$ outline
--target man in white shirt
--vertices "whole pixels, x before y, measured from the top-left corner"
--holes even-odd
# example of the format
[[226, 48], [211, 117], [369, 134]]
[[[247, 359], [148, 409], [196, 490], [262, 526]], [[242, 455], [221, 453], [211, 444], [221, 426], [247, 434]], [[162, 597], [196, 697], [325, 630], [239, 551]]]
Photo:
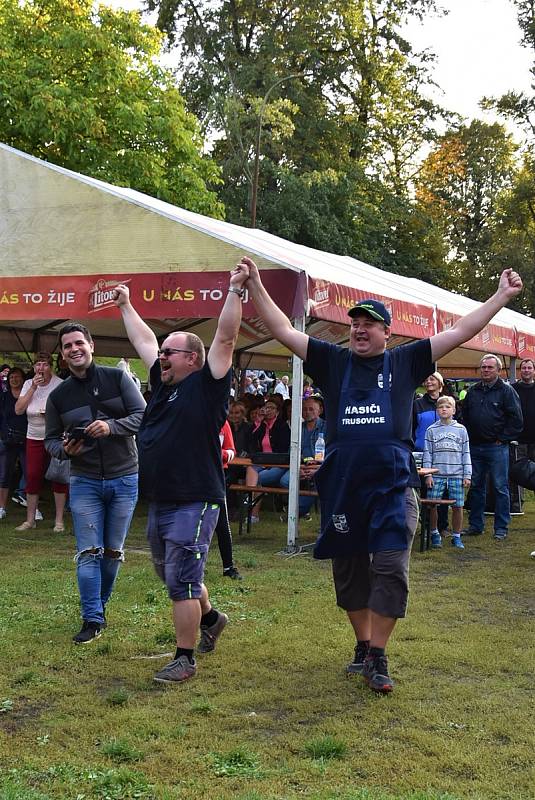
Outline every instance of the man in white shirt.
[[290, 398], [289, 385], [289, 379], [287, 375], [284, 375], [276, 385], [273, 393], [282, 395], [283, 399], [285, 400]]

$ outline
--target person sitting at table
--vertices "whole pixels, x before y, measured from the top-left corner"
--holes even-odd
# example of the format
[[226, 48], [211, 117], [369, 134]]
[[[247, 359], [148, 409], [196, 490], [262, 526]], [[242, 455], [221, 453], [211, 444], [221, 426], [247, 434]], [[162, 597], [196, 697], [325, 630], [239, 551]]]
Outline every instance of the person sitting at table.
[[[284, 420], [279, 416], [277, 404], [270, 399], [264, 406], [265, 417], [251, 433], [251, 453], [284, 453], [289, 454], [290, 440], [290, 429]], [[265, 467], [258, 465], [247, 466], [246, 477], [246, 483], [250, 486], [255, 486], [259, 484], [263, 486], [278, 486], [281, 478], [286, 471], [286, 467], [275, 466], [271, 467]], [[255, 514], [251, 516], [251, 522], [255, 523], [259, 521], [260, 500], [255, 505]]]
[[263, 421], [265, 417], [264, 401], [262, 399], [259, 404], [253, 405], [250, 409], [247, 415], [247, 420], [251, 423], [252, 427], [252, 431], [257, 430], [259, 426]]
[[[426, 478], [429, 499], [441, 500], [447, 487], [450, 499], [455, 501], [452, 511], [452, 546], [458, 549], [465, 549], [460, 536], [463, 525], [464, 488], [470, 486], [472, 471], [468, 433], [465, 427], [453, 419], [456, 407], [455, 398], [444, 396], [437, 400], [436, 408], [439, 420], [426, 429], [423, 454], [423, 468], [438, 468], [438, 474]], [[433, 505], [430, 509], [431, 547], [435, 549], [442, 548], [442, 539], [437, 527], [437, 507]]]
[[[316, 442], [320, 433], [326, 436], [326, 423], [320, 416], [322, 404], [319, 398], [312, 396], [302, 401], [302, 410], [301, 453], [302, 463], [300, 469], [300, 481], [302, 488], [314, 488], [310, 483], [321, 463], [314, 460]], [[315, 500], [315, 497], [299, 495], [299, 518], [306, 518]], [[279, 485], [284, 488], [289, 489], [291, 471], [287, 470], [280, 479]]]
[[253, 427], [251, 423], [246, 420], [246, 409], [244, 403], [237, 401], [230, 404], [229, 413], [228, 417], [236, 452], [239, 456], [247, 456], [250, 451], [250, 435]]

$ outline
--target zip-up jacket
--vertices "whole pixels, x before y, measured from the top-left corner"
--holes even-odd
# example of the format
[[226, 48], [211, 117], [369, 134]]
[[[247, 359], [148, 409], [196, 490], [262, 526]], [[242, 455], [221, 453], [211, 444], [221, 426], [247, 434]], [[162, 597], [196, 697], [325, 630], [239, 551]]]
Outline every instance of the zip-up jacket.
[[526, 383], [520, 380], [512, 384], [512, 388], [516, 391], [519, 396], [523, 417], [523, 429], [518, 439], [520, 443], [535, 444], [535, 383]]
[[436, 410], [436, 405], [437, 399], [432, 399], [428, 393], [414, 400], [413, 407], [413, 427], [415, 444], [414, 449], [420, 452], [424, 451], [425, 437], [426, 430], [439, 419]]
[[471, 445], [480, 444], [489, 444], [499, 442], [508, 443], [518, 438], [523, 428], [523, 418], [518, 395], [511, 386], [506, 383], [499, 377], [494, 384], [488, 388], [480, 381], [468, 390], [463, 406], [463, 420], [468, 432]]
[[[285, 453], [289, 452], [290, 444], [290, 429], [285, 421], [278, 417], [275, 421], [269, 432], [269, 438], [272, 452], [277, 453]], [[257, 453], [262, 452], [262, 441], [266, 432], [266, 425], [263, 421], [258, 428], [251, 433], [251, 453]]]
[[125, 372], [116, 368], [98, 366], [91, 364], [84, 379], [71, 375], [51, 393], [47, 401], [45, 420], [46, 424], [45, 447], [50, 454], [60, 459], [68, 458], [63, 446], [63, 435], [76, 427], [89, 425], [94, 419], [105, 420], [110, 428], [110, 435], [85, 442], [81, 453], [71, 458], [71, 475], [102, 479], [111, 479], [135, 473], [138, 469], [137, 449], [134, 437], [140, 425], [146, 405], [144, 400], [131, 377]]

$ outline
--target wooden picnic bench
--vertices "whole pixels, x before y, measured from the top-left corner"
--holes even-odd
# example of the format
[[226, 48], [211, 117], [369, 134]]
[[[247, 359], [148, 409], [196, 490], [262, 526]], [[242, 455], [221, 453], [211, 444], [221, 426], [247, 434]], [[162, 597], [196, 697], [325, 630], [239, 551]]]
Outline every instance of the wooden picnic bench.
[[[284, 495], [288, 496], [288, 489], [281, 487], [265, 487], [260, 485], [252, 486], [244, 484], [234, 483], [228, 486], [229, 490], [244, 494], [246, 494], [246, 504], [239, 504], [239, 535], [242, 535], [243, 531], [244, 516], [247, 522], [247, 533], [250, 533], [251, 519], [252, 513], [256, 504], [265, 496], [270, 495]], [[318, 497], [318, 493], [314, 490], [300, 489], [298, 494], [306, 496]]]

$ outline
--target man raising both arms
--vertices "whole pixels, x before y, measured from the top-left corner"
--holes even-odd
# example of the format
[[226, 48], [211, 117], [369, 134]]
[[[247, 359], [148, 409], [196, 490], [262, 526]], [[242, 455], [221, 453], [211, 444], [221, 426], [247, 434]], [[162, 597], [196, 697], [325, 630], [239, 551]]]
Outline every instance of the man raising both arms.
[[371, 689], [385, 694], [393, 689], [385, 649], [398, 618], [405, 617], [408, 591], [408, 570], [411, 544], [418, 521], [413, 491], [407, 488], [411, 469], [412, 405], [415, 388], [434, 371], [434, 362], [473, 337], [507, 302], [522, 290], [522, 282], [518, 274], [509, 269], [502, 273], [496, 293], [482, 305], [461, 319], [450, 329], [427, 339], [386, 350], [391, 324], [390, 314], [382, 303], [374, 299], [360, 301], [350, 311], [349, 349], [318, 340], [296, 330], [266, 292], [255, 263], [245, 256], [241, 263], [251, 271], [247, 286], [258, 312], [274, 337], [305, 361], [304, 369], [324, 394], [327, 426], [326, 459], [315, 476], [321, 503], [321, 532], [315, 547], [316, 558], [333, 558], [333, 574], [338, 605], [346, 611], [356, 636], [355, 659], [348, 669], [349, 673], [361, 673]]
[[156, 681], [170, 684], [187, 680], [197, 672], [193, 654], [200, 626], [201, 636], [198, 653], [212, 652], [228, 620], [227, 616], [212, 608], [203, 580], [207, 554], [225, 492], [219, 433], [225, 421], [230, 390], [232, 356], [240, 325], [243, 287], [249, 273], [246, 264], [241, 264], [231, 272], [228, 293], [207, 359], [202, 342], [194, 333], [174, 332], [167, 336], [160, 350], [155, 336], [130, 303], [128, 287], [121, 285], [116, 288], [116, 300], [130, 341], [150, 371], [150, 381], [153, 392], [138, 434], [141, 491], [149, 501], [148, 538], [156, 571], [167, 586], [172, 605], [177, 648], [175, 658], [154, 676]]

